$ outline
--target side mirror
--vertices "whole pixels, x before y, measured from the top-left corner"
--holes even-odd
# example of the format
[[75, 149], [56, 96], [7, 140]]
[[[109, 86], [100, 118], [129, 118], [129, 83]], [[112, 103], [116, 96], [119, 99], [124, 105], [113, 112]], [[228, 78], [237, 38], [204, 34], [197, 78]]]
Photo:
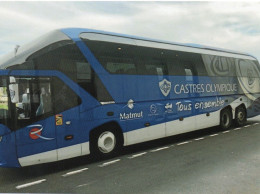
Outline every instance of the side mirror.
[[10, 77], [10, 82], [9, 87], [11, 102], [14, 103], [18, 103], [19, 101], [19, 93], [18, 84], [16, 84], [16, 81], [14, 77]]

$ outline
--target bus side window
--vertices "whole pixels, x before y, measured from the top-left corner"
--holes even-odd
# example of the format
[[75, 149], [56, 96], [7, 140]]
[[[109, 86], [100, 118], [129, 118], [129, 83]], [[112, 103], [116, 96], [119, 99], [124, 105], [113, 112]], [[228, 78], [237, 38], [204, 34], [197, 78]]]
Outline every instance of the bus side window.
[[180, 62], [180, 61], [175, 58], [168, 58], [167, 60], [169, 75], [180, 76], [181, 76], [185, 75], [185, 71], [183, 66]]
[[204, 62], [203, 62], [201, 54], [193, 54], [195, 53], [191, 54], [190, 59], [191, 60], [193, 64], [196, 69], [197, 75], [200, 76], [208, 76]]
[[126, 59], [122, 61], [117, 58], [111, 59], [111, 57], [109, 61], [108, 59], [105, 66], [107, 70], [111, 73], [120, 74], [136, 74], [136, 68], [134, 63], [132, 59], [130, 59], [126, 60]]
[[192, 70], [190, 69], [186, 69], [185, 67], [184, 71], [185, 70], [186, 77], [186, 81], [192, 81], [193, 80], [192, 76], [193, 76]]
[[58, 78], [54, 77], [52, 80], [54, 97], [54, 104], [55, 114], [57, 114], [81, 104], [81, 101], [79, 97], [74, 92], [74, 91], [70, 88]]
[[[164, 51], [161, 49], [152, 48], [146, 47], [138, 47], [136, 52], [137, 52], [136, 56], [136, 61], [138, 61], [138, 65], [137, 66], [138, 70], [138, 74], [145, 75], [155, 75], [160, 76], [167, 75], [168, 69], [167, 71], [167, 66], [164, 62], [163, 59]], [[143, 65], [143, 69], [142, 67]]]
[[187, 69], [185, 68], [186, 77], [187, 76], [192, 76], [193, 75], [191, 69]]
[[257, 66], [253, 61], [242, 59], [238, 60], [237, 63], [238, 67], [237, 67], [239, 74], [238, 76], [244, 77], [257, 78], [259, 77], [259, 70]]
[[40, 102], [38, 107], [36, 111], [36, 116], [40, 116], [44, 114], [52, 112], [52, 97], [50, 89], [50, 83], [42, 85], [40, 87]]
[[97, 75], [92, 69], [89, 63], [85, 62], [86, 63], [80, 62], [77, 63], [77, 82], [82, 88], [99, 101], [102, 102], [113, 101], [112, 97], [110, 95]]
[[225, 57], [212, 55], [203, 54], [201, 55], [206, 68], [207, 74], [210, 76], [215, 76], [219, 77], [221, 76], [225, 77], [236, 76], [235, 61], [233, 58], [229, 57]]
[[77, 72], [76, 74], [77, 82], [81, 87], [87, 91], [92, 95], [94, 95], [95, 91], [93, 84], [92, 85], [93, 79], [94, 79], [92, 74], [93, 74], [89, 63], [87, 63], [77, 62], [76, 65]]
[[193, 53], [183, 52], [179, 52], [178, 55], [178, 60], [180, 61], [181, 65], [184, 70], [187, 81], [192, 81], [192, 77], [190, 76], [196, 76], [197, 74], [195, 62], [194, 57], [195, 59], [195, 55]]
[[[164, 60], [166, 60], [168, 67], [169, 75], [180, 76], [189, 76], [185, 78], [188, 81], [192, 81], [193, 78], [190, 76], [196, 76], [197, 74], [195, 67], [197, 67], [197, 64], [203, 64], [202, 59], [200, 62], [200, 55], [195, 54], [191, 53], [176, 51], [166, 51], [164, 56]], [[203, 67], [199, 67], [202, 69], [199, 71], [203, 71]], [[206, 71], [204, 66], [204, 68], [204, 75]]]
[[135, 46], [125, 44], [108, 42], [98, 41], [88, 41], [90, 40], [86, 41], [87, 45], [91, 48], [91, 50], [95, 56], [101, 64], [109, 73], [114, 74], [136, 74], [136, 68], [134, 58]]

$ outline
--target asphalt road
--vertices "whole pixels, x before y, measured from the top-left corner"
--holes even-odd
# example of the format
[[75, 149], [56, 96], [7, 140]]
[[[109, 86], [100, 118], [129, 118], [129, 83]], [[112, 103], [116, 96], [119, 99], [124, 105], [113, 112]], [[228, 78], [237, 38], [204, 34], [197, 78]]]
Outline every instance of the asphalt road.
[[210, 128], [186, 134], [126, 147], [120, 156], [104, 161], [95, 161], [89, 157], [82, 157], [54, 163], [34, 166], [18, 169], [0, 169], [0, 192], [25, 193], [35, 193], [39, 192], [56, 193], [138, 193], [251, 193], [260, 194], [260, 116], [249, 120], [246, 126], [239, 128], [232, 128], [227, 131], [220, 131], [218, 127]]

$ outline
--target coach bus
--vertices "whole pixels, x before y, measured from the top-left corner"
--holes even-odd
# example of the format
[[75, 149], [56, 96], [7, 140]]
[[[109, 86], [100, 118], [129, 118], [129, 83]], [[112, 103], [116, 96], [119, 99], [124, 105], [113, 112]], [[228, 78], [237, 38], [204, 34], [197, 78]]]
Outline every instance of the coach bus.
[[18, 48], [13, 52], [0, 58], [0, 167], [20, 167], [43, 163], [52, 162], [89, 154], [98, 157], [110, 157], [119, 152], [121, 147], [151, 140], [219, 125], [223, 129], [227, 129], [233, 124], [239, 126], [244, 125], [248, 118], [259, 114], [260, 108], [260, 72], [258, 60], [249, 54], [199, 45], [191, 44], [182, 44], [94, 30], [69, 28], [53, 31], [26, 45]]

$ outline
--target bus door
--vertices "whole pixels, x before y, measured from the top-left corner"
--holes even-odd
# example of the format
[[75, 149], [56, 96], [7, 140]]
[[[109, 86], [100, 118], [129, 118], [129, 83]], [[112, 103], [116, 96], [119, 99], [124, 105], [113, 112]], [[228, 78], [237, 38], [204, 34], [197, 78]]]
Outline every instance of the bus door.
[[16, 76], [11, 75], [9, 87], [11, 101], [10, 103], [12, 111], [14, 126], [16, 137], [16, 146], [17, 154], [20, 164], [24, 166], [47, 162], [56, 161], [57, 159], [57, 154], [56, 149], [57, 149], [55, 125], [53, 105], [53, 94], [51, 88], [51, 78], [49, 77]]
[[67, 158], [81, 155], [81, 144], [77, 145], [81, 136], [79, 133], [79, 118], [78, 97], [65, 83], [58, 78], [54, 77], [43, 77], [39, 76], [35, 77], [29, 76], [11, 76], [9, 90], [11, 95], [11, 102], [14, 119], [14, 123], [16, 131], [16, 139], [17, 155], [22, 166], [30, 165], [40, 163], [55, 161]]
[[82, 150], [80, 142], [82, 138], [82, 127], [80, 127], [80, 116], [79, 109], [80, 99], [63, 81], [59, 79], [54, 77], [52, 87], [54, 96], [53, 97], [53, 102], [55, 113], [56, 138], [57, 142], [57, 148], [58, 160], [74, 157], [82, 155]]

